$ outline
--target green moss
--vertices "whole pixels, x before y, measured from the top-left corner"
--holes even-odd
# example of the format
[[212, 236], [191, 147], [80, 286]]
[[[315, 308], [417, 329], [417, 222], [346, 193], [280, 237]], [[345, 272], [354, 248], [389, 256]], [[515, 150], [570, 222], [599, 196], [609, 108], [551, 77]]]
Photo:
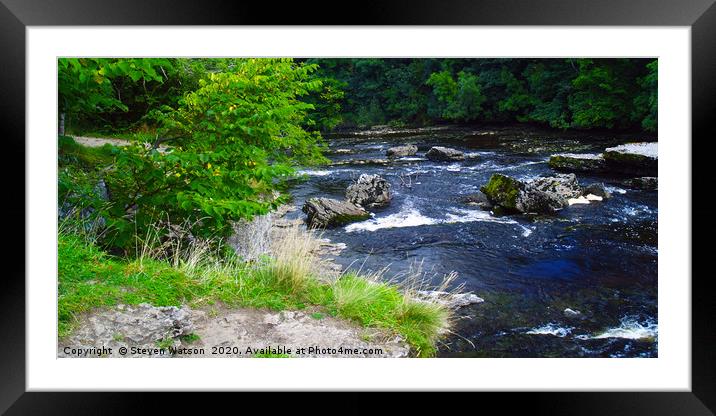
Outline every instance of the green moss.
[[555, 155], [550, 157], [548, 164], [552, 169], [560, 171], [574, 172], [597, 171], [603, 169], [604, 160], [600, 158], [578, 158], [560, 155]]
[[497, 204], [505, 208], [512, 209], [516, 209], [516, 201], [522, 186], [521, 182], [507, 176], [499, 174], [493, 174], [487, 184], [481, 187], [481, 190], [493, 204]]

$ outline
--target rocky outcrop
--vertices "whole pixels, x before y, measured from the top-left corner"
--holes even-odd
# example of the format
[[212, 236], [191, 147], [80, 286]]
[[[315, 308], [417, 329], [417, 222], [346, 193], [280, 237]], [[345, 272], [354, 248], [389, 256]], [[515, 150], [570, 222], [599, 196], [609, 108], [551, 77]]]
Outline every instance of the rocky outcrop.
[[658, 156], [658, 144], [654, 142], [645, 142], [641, 143], [630, 143], [608, 148], [601, 154], [588, 153], [580, 154], [571, 153], [553, 154], [549, 160], [549, 166], [556, 171], [571, 172], [612, 173], [620, 174], [644, 176], [652, 176], [657, 174]]
[[402, 145], [400, 146], [392, 147], [387, 149], [386, 153], [389, 158], [401, 157], [412, 156], [416, 154], [418, 150], [417, 146], [413, 145]]
[[606, 162], [609, 172], [641, 176], [656, 176], [658, 165], [658, 144], [654, 142], [646, 143], [630, 143], [614, 147], [608, 148], [604, 151], [603, 156]]
[[[192, 321], [191, 311], [184, 307], [157, 307], [147, 304], [142, 304], [135, 306], [119, 305], [116, 310], [107, 310], [87, 317], [73, 333], [71, 338], [61, 341], [57, 356], [78, 356], [72, 353], [72, 348], [105, 346], [113, 351], [106, 355], [116, 357], [128, 356], [146, 357], [146, 354], [131, 354], [131, 348], [129, 354], [124, 355], [119, 353], [119, 347], [134, 347], [153, 350], [157, 349], [159, 343], [175, 346], [180, 345], [179, 337], [192, 333], [195, 329]], [[171, 355], [158, 355], [154, 356], [167, 357]]]
[[[279, 312], [263, 309], [241, 308], [227, 308], [219, 304], [210, 305], [204, 310], [185, 307], [158, 307], [142, 304], [137, 307], [123, 306], [87, 315], [82, 318], [73, 334], [58, 343], [58, 357], [166, 358], [190, 358], [195, 357], [218, 358], [249, 358], [262, 353], [283, 354], [300, 357], [336, 357], [345, 358], [366, 357], [397, 358], [410, 356], [410, 348], [404, 338], [379, 328], [364, 328], [352, 322], [308, 310]], [[223, 347], [224, 354], [217, 355], [212, 348], [216, 346]], [[315, 347], [300, 354], [298, 348]], [[349, 355], [341, 351], [356, 351]]]
[[559, 174], [548, 177], [540, 177], [528, 182], [523, 182], [505, 175], [493, 174], [488, 183], [481, 188], [483, 192], [491, 203], [501, 208], [508, 213], [527, 213], [550, 214], [570, 205], [570, 201], [583, 195], [583, 190], [580, 186], [574, 174]]
[[81, 220], [83, 227], [88, 231], [93, 230], [98, 231], [102, 229], [106, 226], [106, 221], [104, 217], [98, 214], [97, 208], [101, 205], [105, 205], [110, 202], [110, 193], [107, 185], [104, 179], [99, 179], [91, 191], [84, 193], [80, 193], [73, 191], [69, 193], [61, 204], [58, 204], [58, 219], [62, 220], [69, 217], [74, 217]]
[[370, 214], [360, 206], [356, 205], [352, 202], [326, 198], [311, 198], [305, 202], [302, 211], [307, 214], [307, 221], [309, 226], [313, 228], [331, 228], [341, 226], [351, 222], [363, 220], [369, 218]]
[[658, 177], [638, 177], [626, 180], [622, 182], [624, 186], [632, 189], [649, 190], [658, 190]]
[[579, 154], [565, 153], [551, 156], [548, 163], [551, 168], [558, 171], [569, 172], [603, 172], [606, 166], [604, 157], [600, 154]]
[[364, 207], [378, 207], [388, 205], [391, 199], [391, 188], [390, 183], [383, 178], [377, 175], [362, 174], [356, 182], [348, 187], [346, 193], [346, 199], [354, 204]]
[[459, 161], [464, 160], [464, 156], [463, 152], [450, 148], [439, 146], [434, 146], [426, 153], [426, 157], [430, 160], [435, 161]]

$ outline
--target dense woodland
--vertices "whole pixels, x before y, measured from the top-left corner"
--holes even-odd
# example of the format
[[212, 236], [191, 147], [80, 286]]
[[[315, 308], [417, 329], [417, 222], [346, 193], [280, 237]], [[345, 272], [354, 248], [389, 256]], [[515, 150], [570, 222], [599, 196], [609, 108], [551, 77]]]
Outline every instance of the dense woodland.
[[[310, 78], [321, 83], [321, 87], [301, 99], [314, 105], [311, 116], [323, 131], [339, 126], [363, 127], [381, 124], [417, 126], [448, 122], [534, 122], [557, 128], [595, 128], [638, 129], [653, 132], [657, 130], [657, 60], [650, 59], [398, 59], [361, 58], [357, 59], [295, 59], [296, 63], [310, 64]], [[67, 126], [81, 130], [123, 132], [157, 124], [155, 109], [175, 105], [188, 93], [197, 89], [200, 81], [210, 73], [230, 70], [240, 59], [83, 59], [60, 61], [60, 110], [68, 114]]]

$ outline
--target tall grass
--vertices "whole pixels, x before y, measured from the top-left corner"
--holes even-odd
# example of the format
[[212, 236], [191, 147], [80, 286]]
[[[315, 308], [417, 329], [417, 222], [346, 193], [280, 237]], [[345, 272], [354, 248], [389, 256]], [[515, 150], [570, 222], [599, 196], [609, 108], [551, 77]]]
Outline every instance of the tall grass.
[[[224, 250], [220, 241], [190, 240], [175, 229], [169, 233], [166, 227], [155, 227], [138, 240], [135, 258], [113, 258], [98, 249], [93, 238], [76, 234], [80, 228], [64, 225], [59, 232], [60, 335], [66, 335], [70, 332], [78, 314], [93, 307], [125, 303], [134, 304], [144, 302], [160, 305], [181, 305], [200, 306], [219, 301], [229, 306], [265, 307], [277, 310], [298, 309], [311, 305], [322, 307], [330, 314], [354, 321], [364, 326], [381, 328], [400, 335], [409, 343], [417, 356], [432, 356], [439, 338], [451, 324], [451, 311], [444, 304], [420, 296], [420, 291], [429, 289], [434, 277], [427, 278], [420, 265], [390, 279], [386, 279], [387, 269], [376, 273], [348, 272], [333, 281], [322, 280], [323, 260], [316, 254], [321, 242], [313, 231], [306, 231], [296, 226], [283, 228], [279, 238], [272, 239], [268, 255], [249, 262]], [[445, 287], [453, 281], [454, 275], [444, 276], [441, 283]]]

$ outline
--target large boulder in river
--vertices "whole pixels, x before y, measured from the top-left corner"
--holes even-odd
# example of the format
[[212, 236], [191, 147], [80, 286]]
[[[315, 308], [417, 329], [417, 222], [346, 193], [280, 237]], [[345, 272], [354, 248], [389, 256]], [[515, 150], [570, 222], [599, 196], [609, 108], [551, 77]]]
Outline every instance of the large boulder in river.
[[565, 153], [561, 154], [556, 154], [550, 157], [549, 161], [549, 165], [553, 170], [568, 172], [599, 172], [605, 170], [605, 161], [602, 154], [584, 154]]
[[426, 153], [426, 157], [430, 160], [435, 161], [459, 161], [464, 160], [464, 156], [463, 152], [455, 149], [439, 146], [434, 146]]
[[609, 172], [626, 174], [640, 176], [656, 176], [658, 165], [658, 143], [654, 142], [645, 142], [643, 143], [630, 143], [606, 149], [603, 154]]
[[523, 182], [505, 175], [493, 174], [488, 183], [481, 188], [491, 203], [500, 207], [509, 212], [551, 214], [569, 205], [571, 199], [581, 196], [583, 192], [574, 174], [559, 174], [554, 176], [537, 178], [528, 182]]
[[324, 198], [311, 198], [305, 202], [302, 211], [307, 214], [307, 221], [309, 226], [313, 228], [329, 228], [341, 226], [348, 223], [363, 220], [369, 218], [370, 214], [363, 208], [348, 201], [342, 201], [334, 199]]
[[416, 154], [418, 150], [417, 146], [413, 145], [402, 145], [400, 146], [392, 147], [387, 149], [386, 153], [388, 157], [392, 158], [397, 157], [401, 157], [412, 156]]
[[347, 200], [357, 205], [365, 207], [374, 207], [385, 206], [390, 202], [391, 196], [391, 188], [390, 183], [383, 178], [377, 175], [362, 174], [356, 182], [347, 188], [346, 195]]
[[528, 182], [528, 185], [542, 192], [545, 192], [565, 201], [571, 198], [575, 198], [581, 196], [583, 191], [574, 174], [556, 174], [556, 175], [545, 177], [540, 177]]
[[508, 176], [500, 174], [493, 174], [487, 184], [481, 187], [481, 190], [492, 204], [500, 206], [509, 210], [517, 210], [517, 206], [518, 200], [525, 187], [524, 183]]

